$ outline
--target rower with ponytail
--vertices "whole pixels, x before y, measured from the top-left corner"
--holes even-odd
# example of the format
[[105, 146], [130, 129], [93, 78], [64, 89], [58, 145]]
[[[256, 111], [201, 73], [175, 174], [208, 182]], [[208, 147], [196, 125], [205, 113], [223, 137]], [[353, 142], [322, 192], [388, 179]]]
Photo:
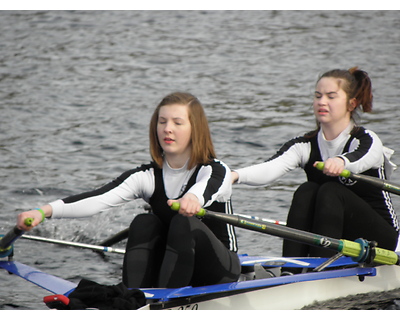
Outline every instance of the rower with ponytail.
[[[354, 67], [349, 69], [333, 69], [321, 75], [316, 84], [314, 95], [313, 108], [317, 129], [288, 141], [271, 157], [265, 162], [237, 170], [232, 173], [232, 181], [255, 186], [265, 186], [278, 179], [289, 171], [301, 167], [307, 175], [307, 181], [298, 187], [294, 194], [287, 220], [288, 227], [325, 235], [333, 238], [354, 240], [360, 238], [376, 241], [385, 249], [394, 250], [397, 244], [399, 226], [389, 193], [360, 181], [353, 181], [341, 178], [340, 173], [345, 169], [355, 173], [360, 173], [386, 180], [392, 168], [386, 157], [386, 150], [377, 134], [361, 126], [358, 122], [358, 111], [371, 112], [373, 99], [371, 80], [367, 72]], [[283, 246], [283, 256], [290, 257], [306, 256], [323, 257], [331, 256], [332, 252], [323, 248], [317, 248], [284, 239]], [[323, 173], [314, 167], [319, 161], [325, 163]], [[282, 270], [296, 272], [294, 270]]]

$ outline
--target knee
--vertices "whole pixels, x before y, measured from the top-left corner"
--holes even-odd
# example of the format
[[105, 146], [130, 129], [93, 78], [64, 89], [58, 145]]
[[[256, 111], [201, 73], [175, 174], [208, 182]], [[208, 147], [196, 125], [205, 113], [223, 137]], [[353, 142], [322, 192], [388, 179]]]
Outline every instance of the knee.
[[138, 214], [133, 220], [130, 225], [129, 230], [129, 238], [147, 237], [147, 235], [156, 234], [160, 232], [164, 228], [159, 218], [153, 214]]
[[296, 191], [294, 192], [292, 202], [292, 206], [303, 205], [304, 205], [305, 202], [309, 203], [313, 203], [315, 201], [315, 197], [318, 191], [319, 187], [318, 183], [308, 181], [300, 185]]
[[294, 193], [294, 197], [302, 197], [308, 194], [313, 194], [319, 189], [320, 185], [316, 183], [311, 181], [307, 181], [299, 186], [297, 190]]
[[181, 239], [187, 239], [187, 241], [194, 239], [198, 236], [200, 231], [205, 227], [204, 223], [199, 220], [198, 218], [194, 217], [187, 217], [177, 214], [171, 221], [170, 226], [168, 230], [168, 241], [180, 242], [184, 241]]
[[160, 220], [159, 221], [158, 217], [153, 214], [149, 214], [145, 213], [146, 214], [140, 214], [135, 217], [132, 221], [130, 225], [130, 229], [138, 227], [143, 228], [144, 228], [149, 225], [157, 224]]
[[190, 223], [190, 219], [192, 218], [186, 217], [180, 214], [176, 214], [171, 220], [169, 228], [169, 233], [176, 234], [181, 234], [191, 230]]
[[331, 181], [333, 182], [327, 182], [321, 185], [318, 191], [318, 192], [317, 196], [320, 201], [336, 202], [341, 193], [348, 191], [346, 190], [348, 189], [339, 183], [335, 182]]

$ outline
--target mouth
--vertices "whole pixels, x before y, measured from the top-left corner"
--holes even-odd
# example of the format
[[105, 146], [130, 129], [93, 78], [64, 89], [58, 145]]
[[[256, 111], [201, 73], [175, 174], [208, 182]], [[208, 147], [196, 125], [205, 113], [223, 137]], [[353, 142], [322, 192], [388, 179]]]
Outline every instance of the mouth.
[[167, 137], [162, 140], [167, 144], [170, 144], [174, 142], [175, 141], [171, 138]]
[[323, 114], [321, 115], [328, 114], [329, 113], [327, 109], [323, 108], [319, 108], [321, 109], [318, 109], [318, 114]]

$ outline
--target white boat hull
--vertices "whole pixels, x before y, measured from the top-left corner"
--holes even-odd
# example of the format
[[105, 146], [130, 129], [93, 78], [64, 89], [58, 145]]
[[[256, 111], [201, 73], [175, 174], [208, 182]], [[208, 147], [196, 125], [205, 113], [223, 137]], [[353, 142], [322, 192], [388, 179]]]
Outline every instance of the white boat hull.
[[291, 310], [300, 309], [315, 302], [319, 302], [348, 296], [357, 294], [386, 291], [400, 288], [400, 266], [380, 266], [376, 268], [376, 275], [372, 276], [364, 276], [362, 282], [359, 276], [355, 276], [299, 282], [258, 289], [246, 292], [233, 294], [228, 296], [217, 297], [208, 299], [207, 295], [187, 298], [187, 302], [181, 301], [177, 300], [178, 305], [174, 305], [173, 299], [164, 303], [159, 303], [149, 304], [141, 308], [141, 310], [167, 309], [184, 310]]

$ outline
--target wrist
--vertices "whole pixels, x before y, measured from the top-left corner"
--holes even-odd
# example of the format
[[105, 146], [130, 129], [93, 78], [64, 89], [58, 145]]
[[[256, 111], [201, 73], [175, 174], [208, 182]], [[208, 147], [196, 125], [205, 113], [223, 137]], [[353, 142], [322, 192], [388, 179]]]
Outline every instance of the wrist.
[[37, 208], [33, 210], [39, 211], [42, 215], [42, 217], [41, 224], [46, 218], [46, 216], [44, 210], [40, 208]]

